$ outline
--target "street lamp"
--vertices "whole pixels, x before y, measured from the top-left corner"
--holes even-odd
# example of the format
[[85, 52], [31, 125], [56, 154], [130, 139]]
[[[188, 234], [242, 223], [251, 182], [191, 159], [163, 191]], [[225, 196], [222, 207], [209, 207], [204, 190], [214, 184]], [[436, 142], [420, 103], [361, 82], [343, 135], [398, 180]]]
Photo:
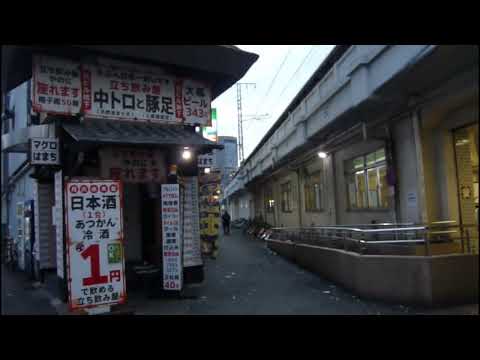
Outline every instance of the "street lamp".
[[207, 167], [207, 168], [204, 169], [205, 174], [209, 174], [211, 170], [211, 169]]

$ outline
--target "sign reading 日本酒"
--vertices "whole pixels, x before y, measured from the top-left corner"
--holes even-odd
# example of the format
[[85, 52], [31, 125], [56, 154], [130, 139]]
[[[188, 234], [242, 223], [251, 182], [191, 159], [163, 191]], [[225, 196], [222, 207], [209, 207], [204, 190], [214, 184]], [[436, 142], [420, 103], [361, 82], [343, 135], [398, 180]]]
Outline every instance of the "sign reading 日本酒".
[[124, 263], [122, 208], [122, 190], [120, 181], [112, 180], [72, 180], [65, 183], [65, 200], [67, 239], [67, 265], [69, 300], [69, 306], [70, 310], [106, 305], [120, 304], [126, 302], [126, 295]]
[[124, 147], [106, 147], [99, 150], [101, 174], [102, 178], [119, 179], [127, 183], [161, 183], [166, 181], [166, 168], [164, 154], [161, 150], [155, 149], [123, 148]]
[[180, 212], [180, 190], [178, 184], [161, 184], [162, 217], [163, 249], [163, 288], [167, 290], [181, 290], [183, 278], [182, 259], [182, 242], [180, 230], [182, 226]]
[[81, 108], [81, 100], [82, 96], [81, 91], [80, 64], [69, 60], [55, 57], [40, 55], [35, 55], [33, 59], [32, 84], [32, 107], [34, 111], [54, 114], [71, 115], [75, 115], [79, 113]]
[[60, 163], [59, 144], [59, 140], [55, 138], [32, 138], [30, 142], [30, 163], [33, 165], [59, 165]]

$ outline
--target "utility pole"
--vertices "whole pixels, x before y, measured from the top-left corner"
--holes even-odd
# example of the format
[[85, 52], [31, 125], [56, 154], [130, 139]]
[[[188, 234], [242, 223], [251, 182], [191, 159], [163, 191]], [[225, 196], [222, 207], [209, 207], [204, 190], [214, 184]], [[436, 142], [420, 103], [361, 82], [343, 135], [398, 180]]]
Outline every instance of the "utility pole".
[[242, 108], [241, 87], [244, 86], [248, 88], [249, 85], [253, 85], [255, 89], [256, 84], [254, 83], [237, 83], [237, 101], [238, 123], [238, 152], [239, 164], [241, 165], [242, 161], [244, 160], [243, 133], [243, 127]]

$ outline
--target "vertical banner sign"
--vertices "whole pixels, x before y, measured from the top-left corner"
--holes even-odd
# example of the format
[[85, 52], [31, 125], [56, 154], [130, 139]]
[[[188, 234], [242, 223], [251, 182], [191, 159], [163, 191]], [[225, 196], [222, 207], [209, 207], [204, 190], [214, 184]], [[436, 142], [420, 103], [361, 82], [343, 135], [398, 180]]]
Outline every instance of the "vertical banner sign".
[[161, 184], [162, 213], [163, 252], [163, 287], [167, 290], [181, 290], [182, 286], [182, 271], [181, 234], [180, 199], [179, 184]]
[[25, 268], [25, 262], [24, 253], [25, 249], [24, 238], [24, 224], [25, 220], [24, 213], [24, 202], [17, 202], [17, 214], [16, 212], [17, 224], [16, 228], [17, 234], [16, 239], [16, 243], [18, 254], [17, 256], [19, 268], [23, 271]]
[[63, 171], [61, 170], [56, 172], [54, 178], [55, 204], [54, 208], [55, 210], [53, 216], [55, 226], [56, 238], [56, 256], [57, 274], [60, 278], [64, 279], [64, 248], [63, 237], [64, 231], [63, 224], [64, 226], [63, 217]]
[[32, 92], [32, 107], [34, 111], [54, 114], [73, 115], [80, 113], [81, 103], [81, 91], [80, 64], [64, 59], [40, 55], [35, 55], [33, 59]]
[[123, 238], [123, 222], [122, 211], [123, 203], [121, 182], [114, 180], [73, 180], [65, 183], [65, 195], [67, 242], [67, 264], [69, 299], [69, 306], [70, 310], [125, 303], [126, 299]]
[[185, 79], [183, 82], [183, 106], [184, 122], [188, 124], [199, 124], [205, 126], [211, 126], [211, 91], [209, 87], [200, 82], [189, 79]]
[[202, 265], [200, 234], [199, 205], [198, 177], [183, 177], [185, 189], [184, 192], [184, 198], [183, 225], [184, 229], [183, 242], [183, 257], [184, 267], [188, 267]]

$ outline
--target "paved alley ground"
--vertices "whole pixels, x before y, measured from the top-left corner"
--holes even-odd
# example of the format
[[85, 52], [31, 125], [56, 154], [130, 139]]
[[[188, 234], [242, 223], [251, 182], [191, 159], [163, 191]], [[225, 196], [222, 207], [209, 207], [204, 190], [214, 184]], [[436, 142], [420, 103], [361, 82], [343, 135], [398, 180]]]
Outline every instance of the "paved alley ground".
[[244, 236], [238, 231], [234, 231], [231, 236], [221, 237], [219, 257], [215, 260], [207, 260], [206, 280], [203, 285], [192, 290], [194, 297], [187, 299], [151, 300], [131, 299], [133, 304], [138, 303], [137, 314], [185, 314], [208, 315], [218, 314], [253, 315], [359, 315], [396, 314], [400, 315], [419, 314], [463, 314], [478, 315], [478, 304], [445, 309], [426, 310], [397, 305], [383, 304], [362, 300], [354, 295], [278, 256], [269, 250], [262, 241]]
[[1, 279], [2, 283], [1, 300], [1, 311], [2, 315], [55, 315], [56, 313], [55, 308], [51, 305], [49, 297], [43, 289], [38, 289], [34, 287], [32, 282], [25, 273], [18, 271], [13, 272], [2, 264], [2, 272]]
[[[128, 303], [137, 315], [309, 315], [403, 315], [426, 314], [478, 315], [479, 309], [478, 304], [442, 309], [427, 310], [398, 305], [384, 304], [363, 300], [328, 281], [300, 268], [268, 250], [262, 241], [244, 236], [238, 230], [230, 236], [220, 238], [220, 251], [217, 260], [207, 260], [205, 281], [202, 285], [187, 289], [184, 299], [172, 298], [148, 299], [142, 292], [128, 292]], [[2, 266], [2, 314], [54, 314], [55, 310], [45, 294], [45, 289], [34, 289], [23, 273], [13, 273]]]

